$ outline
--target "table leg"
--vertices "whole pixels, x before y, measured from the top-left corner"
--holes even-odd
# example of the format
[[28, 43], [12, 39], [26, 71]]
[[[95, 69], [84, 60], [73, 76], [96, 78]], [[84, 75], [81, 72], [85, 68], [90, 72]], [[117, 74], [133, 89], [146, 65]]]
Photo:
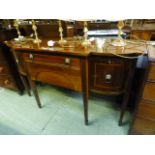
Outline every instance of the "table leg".
[[38, 107], [41, 108], [41, 104], [40, 99], [38, 93], [37, 87], [36, 86], [35, 81], [29, 80], [33, 93], [37, 102]]
[[82, 83], [82, 87], [83, 101], [84, 111], [85, 125], [88, 125], [88, 100], [89, 94], [88, 89], [89, 91], [88, 86], [88, 62], [87, 58], [83, 58], [82, 60], [81, 58], [81, 71]]
[[20, 75], [20, 77], [22, 81], [27, 92], [30, 97], [31, 95], [30, 87], [29, 87], [27, 82], [24, 76], [22, 75]]
[[84, 93], [83, 94], [83, 101], [84, 111], [85, 125], [88, 125], [88, 95]]
[[118, 123], [120, 127], [123, 123], [122, 124], [124, 114], [126, 110], [129, 99], [132, 86], [133, 76], [134, 78], [135, 69], [136, 61], [132, 61], [134, 62], [130, 62], [132, 63], [130, 64], [128, 73], [125, 86], [125, 93], [124, 93], [122, 105], [121, 110], [119, 122], [120, 123]]

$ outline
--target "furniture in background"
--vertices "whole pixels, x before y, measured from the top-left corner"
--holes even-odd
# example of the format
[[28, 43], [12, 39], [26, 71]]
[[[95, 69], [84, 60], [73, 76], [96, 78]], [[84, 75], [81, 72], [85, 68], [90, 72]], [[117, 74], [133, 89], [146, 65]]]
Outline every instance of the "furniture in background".
[[136, 39], [139, 40], [137, 39], [147, 40], [147, 41], [151, 40], [152, 34], [153, 32], [150, 30], [144, 30], [138, 29], [140, 30], [136, 29], [138, 30], [132, 30], [130, 34], [130, 38], [132, 39]]
[[0, 30], [0, 87], [3, 87], [18, 91], [19, 94], [23, 94], [24, 88], [23, 84], [20, 78], [18, 70], [15, 62], [14, 57], [9, 47], [4, 44], [3, 41], [12, 39], [13, 38], [16, 36], [16, 32], [13, 30]]
[[[58, 20], [49, 20], [51, 21], [45, 20], [35, 20], [37, 28], [38, 36], [39, 38], [54, 39], [52, 38], [57, 39], [59, 39], [60, 35], [59, 37], [59, 29]], [[25, 36], [29, 36], [33, 34], [32, 25], [31, 20], [29, 20], [21, 22], [20, 26], [19, 26], [21, 31], [24, 33], [21, 33]], [[69, 36], [71, 32], [69, 31], [68, 33], [67, 25], [66, 23], [62, 21], [61, 24], [62, 22], [63, 33], [64, 37]]]
[[153, 47], [149, 47], [148, 52], [148, 63], [146, 64], [145, 75], [143, 79], [143, 83], [141, 87], [137, 101], [137, 105], [133, 119], [133, 121], [130, 129], [129, 134], [155, 134], [155, 48]]
[[20, 78], [18, 70], [12, 54], [10, 51], [10, 49], [5, 45], [1, 43], [0, 44], [0, 86], [3, 87], [18, 91], [19, 94], [23, 94], [24, 87]]

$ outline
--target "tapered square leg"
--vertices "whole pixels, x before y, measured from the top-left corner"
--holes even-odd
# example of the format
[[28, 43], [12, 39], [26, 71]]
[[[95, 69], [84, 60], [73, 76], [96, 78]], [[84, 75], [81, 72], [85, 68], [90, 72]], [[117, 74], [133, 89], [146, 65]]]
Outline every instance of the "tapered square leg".
[[88, 85], [88, 60], [86, 59], [82, 59], [81, 62], [81, 70], [82, 84], [82, 88], [83, 100], [84, 114], [85, 125], [88, 125], [88, 100], [89, 96]]
[[37, 87], [36, 86], [35, 81], [29, 80], [33, 93], [37, 102], [38, 107], [41, 108], [42, 107], [41, 104], [40, 99], [38, 93]]
[[133, 61], [129, 63], [129, 71], [127, 77], [125, 86], [125, 90], [126, 90], [124, 94], [123, 99], [121, 110], [120, 117], [118, 124], [120, 127], [123, 123], [123, 117], [125, 113], [129, 99], [131, 90], [132, 83], [135, 71], [136, 62], [134, 59]]
[[30, 86], [29, 86], [27, 81], [23, 75], [20, 75], [22, 81], [27, 92], [30, 97], [31, 95]]

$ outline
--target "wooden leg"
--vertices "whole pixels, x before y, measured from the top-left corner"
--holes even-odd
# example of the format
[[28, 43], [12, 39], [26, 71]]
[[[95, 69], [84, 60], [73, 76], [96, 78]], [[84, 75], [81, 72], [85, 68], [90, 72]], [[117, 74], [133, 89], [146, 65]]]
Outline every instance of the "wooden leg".
[[88, 95], [84, 93], [83, 94], [83, 101], [84, 111], [85, 125], [88, 125]]
[[122, 123], [124, 114], [126, 110], [129, 99], [132, 86], [133, 76], [134, 78], [135, 67], [136, 61], [134, 61], [130, 66], [129, 72], [127, 76], [128, 78], [126, 80], [125, 93], [124, 93], [122, 105], [121, 110], [120, 117], [118, 125], [120, 126], [124, 123]]
[[119, 122], [119, 126], [122, 126], [123, 122], [122, 124], [124, 113], [125, 113], [128, 102], [129, 96], [130, 95], [128, 91], [127, 93], [124, 94], [123, 101], [121, 109], [120, 117]]
[[81, 71], [82, 83], [82, 87], [83, 99], [84, 113], [85, 125], [88, 125], [88, 101], [89, 93], [88, 89], [89, 91], [88, 86], [88, 60], [86, 59], [82, 59], [81, 62]]
[[37, 102], [38, 107], [41, 108], [40, 97], [39, 99], [38, 91], [36, 86], [35, 81], [29, 80], [33, 93]]
[[22, 76], [20, 76], [26, 90], [29, 96], [31, 96], [31, 94], [30, 87], [29, 87], [27, 82], [24, 76], [20, 75]]
[[24, 92], [22, 90], [18, 90], [18, 94], [21, 95], [23, 95]]

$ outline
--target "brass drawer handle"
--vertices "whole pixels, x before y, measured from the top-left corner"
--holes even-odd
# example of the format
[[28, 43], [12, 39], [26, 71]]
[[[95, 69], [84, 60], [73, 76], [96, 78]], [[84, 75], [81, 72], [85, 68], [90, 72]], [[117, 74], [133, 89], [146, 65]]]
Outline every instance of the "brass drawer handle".
[[111, 83], [112, 77], [112, 75], [110, 74], [106, 74], [105, 77], [105, 83]]
[[70, 65], [70, 58], [65, 58], [65, 63], [66, 65]]
[[33, 60], [34, 56], [33, 58], [33, 54], [29, 54], [29, 59]]
[[5, 80], [4, 83], [6, 85], [7, 85], [11, 82], [9, 80]]
[[4, 68], [2, 67], [0, 67], [0, 72], [1, 74], [4, 70]]

